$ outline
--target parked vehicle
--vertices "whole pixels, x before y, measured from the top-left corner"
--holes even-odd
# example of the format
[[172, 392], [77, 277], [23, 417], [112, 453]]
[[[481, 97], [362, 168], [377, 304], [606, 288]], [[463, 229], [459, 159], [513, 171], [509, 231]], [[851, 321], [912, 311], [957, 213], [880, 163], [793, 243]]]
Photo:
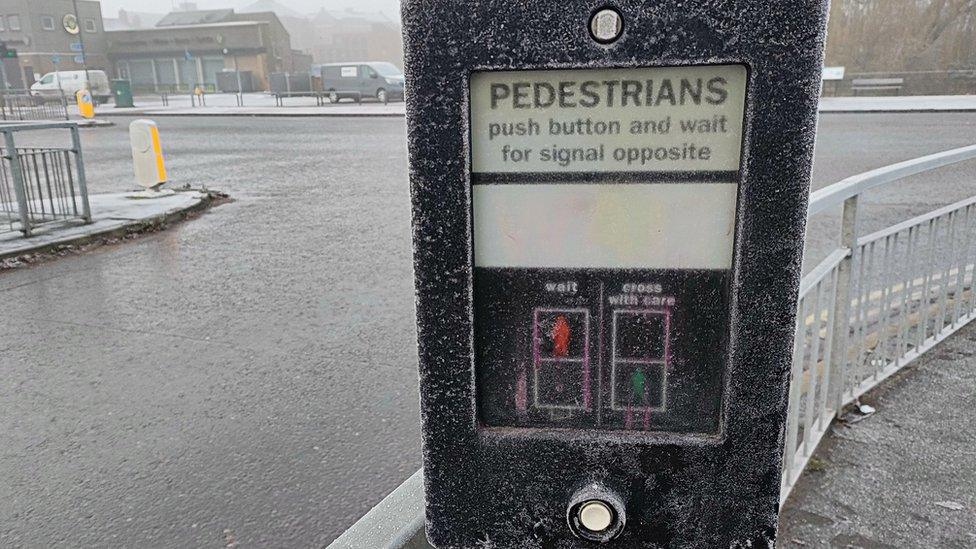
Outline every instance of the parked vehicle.
[[[33, 97], [43, 100], [51, 100], [60, 99], [62, 92], [69, 102], [73, 100], [76, 92], [86, 87], [86, 70], [77, 70], [75, 71], [67, 71], [51, 72], [46, 74], [31, 86], [30, 92]], [[112, 96], [109, 80], [105, 72], [101, 70], [88, 70], [87, 76], [90, 81], [89, 88], [96, 103], [106, 103]]]
[[398, 99], [402, 100], [404, 96], [404, 76], [401, 70], [391, 63], [385, 62], [351, 62], [347, 63], [333, 63], [322, 65], [321, 69], [322, 85], [323, 90], [329, 94], [330, 101], [334, 103], [345, 98], [352, 99], [358, 102], [364, 98], [373, 98], [382, 102]]

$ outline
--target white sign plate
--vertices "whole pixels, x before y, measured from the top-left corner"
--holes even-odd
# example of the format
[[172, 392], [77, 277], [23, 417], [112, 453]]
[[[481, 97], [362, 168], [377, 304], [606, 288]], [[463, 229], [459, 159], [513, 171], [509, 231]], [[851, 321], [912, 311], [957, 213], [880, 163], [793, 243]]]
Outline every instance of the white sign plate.
[[743, 65], [627, 69], [483, 72], [471, 76], [472, 172], [556, 172], [713, 171], [739, 170], [747, 72]]
[[748, 70], [739, 65], [628, 69], [480, 72], [471, 76], [471, 149], [475, 263], [476, 267], [515, 268], [712, 269], [731, 269]]

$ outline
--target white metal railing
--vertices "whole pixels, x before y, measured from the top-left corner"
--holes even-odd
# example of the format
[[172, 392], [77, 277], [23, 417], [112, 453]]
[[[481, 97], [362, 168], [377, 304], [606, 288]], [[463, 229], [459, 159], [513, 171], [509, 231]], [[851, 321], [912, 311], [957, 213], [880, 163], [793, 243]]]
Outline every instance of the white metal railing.
[[[976, 159], [976, 145], [919, 158], [854, 176], [811, 194], [810, 216], [843, 205], [840, 245], [801, 280], [784, 456], [781, 502], [786, 499], [826, 431], [841, 410], [976, 317], [976, 236], [976, 196], [865, 236], [857, 236], [858, 202], [863, 193], [882, 185], [962, 161]], [[393, 549], [428, 548], [423, 531], [424, 502], [420, 470], [329, 547], [333, 549], [381, 547]]]
[[785, 449], [781, 501], [785, 501], [833, 419], [842, 409], [976, 317], [976, 293], [973, 286], [975, 269], [972, 232], [976, 223], [976, 196], [862, 237], [857, 235], [858, 201], [863, 192], [878, 186], [961, 161], [976, 159], [976, 146], [969, 146], [889, 166], [850, 178], [811, 194], [810, 215], [844, 204], [840, 246], [803, 278], [800, 290]]

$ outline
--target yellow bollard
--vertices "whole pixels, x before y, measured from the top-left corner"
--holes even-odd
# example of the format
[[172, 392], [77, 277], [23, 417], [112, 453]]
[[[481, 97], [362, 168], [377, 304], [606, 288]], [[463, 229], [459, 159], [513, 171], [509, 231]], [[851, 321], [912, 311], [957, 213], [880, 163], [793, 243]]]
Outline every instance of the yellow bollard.
[[167, 175], [158, 130], [156, 123], [150, 120], [141, 119], [133, 121], [130, 125], [130, 140], [133, 158], [135, 175], [139, 185], [147, 189], [151, 189], [158, 186], [167, 181]]
[[86, 89], [83, 89], [76, 92], [76, 100], [80, 114], [83, 118], [90, 119], [94, 118], [95, 114], [95, 109], [93, 99], [90, 91]]

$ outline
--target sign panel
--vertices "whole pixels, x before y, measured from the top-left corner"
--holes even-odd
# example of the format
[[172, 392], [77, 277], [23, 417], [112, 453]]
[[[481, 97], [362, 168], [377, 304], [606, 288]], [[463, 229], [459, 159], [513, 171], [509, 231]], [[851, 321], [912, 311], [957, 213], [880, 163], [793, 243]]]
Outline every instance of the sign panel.
[[487, 72], [475, 73], [471, 80], [472, 172], [520, 173], [623, 172], [738, 171], [740, 161], [746, 72], [742, 65], [629, 69]]
[[825, 81], [841, 81], [845, 79], [846, 68], [842, 66], [835, 67], [823, 67], [822, 79]]
[[588, 70], [480, 72], [471, 77], [471, 143], [476, 361], [479, 413], [485, 427], [545, 427], [717, 434], [720, 429], [724, 354], [729, 323], [728, 282], [732, 265], [748, 71], [740, 65]]

